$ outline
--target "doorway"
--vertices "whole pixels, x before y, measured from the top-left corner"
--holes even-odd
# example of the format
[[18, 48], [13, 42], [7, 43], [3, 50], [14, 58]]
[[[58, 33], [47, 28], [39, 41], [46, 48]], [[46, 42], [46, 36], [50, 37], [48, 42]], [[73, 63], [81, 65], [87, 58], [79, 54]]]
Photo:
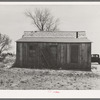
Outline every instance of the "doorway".
[[79, 51], [79, 45], [71, 45], [71, 63], [78, 63], [78, 59]]

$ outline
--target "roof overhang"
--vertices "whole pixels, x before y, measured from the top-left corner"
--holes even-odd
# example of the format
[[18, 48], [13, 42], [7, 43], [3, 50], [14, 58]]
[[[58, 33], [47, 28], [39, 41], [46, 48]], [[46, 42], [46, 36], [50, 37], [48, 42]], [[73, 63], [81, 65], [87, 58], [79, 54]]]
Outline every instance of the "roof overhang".
[[59, 37], [26, 37], [22, 38], [16, 41], [17, 42], [56, 42], [61, 43], [59, 42], [66, 43], [91, 43], [91, 41], [89, 39], [85, 38], [73, 38]]

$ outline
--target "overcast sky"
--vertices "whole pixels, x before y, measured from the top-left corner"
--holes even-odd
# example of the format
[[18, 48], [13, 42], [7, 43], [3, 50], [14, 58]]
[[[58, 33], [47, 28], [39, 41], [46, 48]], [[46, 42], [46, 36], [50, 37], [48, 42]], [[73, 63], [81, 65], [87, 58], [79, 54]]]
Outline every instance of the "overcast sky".
[[51, 6], [53, 5], [48, 6], [44, 5], [46, 6], [27, 5], [29, 6], [19, 5], [0, 5], [0, 32], [3, 34], [7, 34], [12, 40], [13, 50], [11, 51], [15, 52], [16, 43], [15, 41], [22, 37], [22, 36], [24, 33], [24, 31], [35, 31], [36, 29], [32, 24], [31, 20], [25, 16], [24, 12], [27, 10], [34, 11], [35, 8], [48, 8], [51, 12], [52, 15], [60, 19], [60, 23], [59, 28], [61, 31], [86, 31], [86, 34], [89, 39], [93, 42], [92, 45], [92, 53], [99, 53], [100, 55], [100, 42], [99, 44], [100, 38], [100, 6], [98, 5], [64, 5], [60, 6], [62, 5]]

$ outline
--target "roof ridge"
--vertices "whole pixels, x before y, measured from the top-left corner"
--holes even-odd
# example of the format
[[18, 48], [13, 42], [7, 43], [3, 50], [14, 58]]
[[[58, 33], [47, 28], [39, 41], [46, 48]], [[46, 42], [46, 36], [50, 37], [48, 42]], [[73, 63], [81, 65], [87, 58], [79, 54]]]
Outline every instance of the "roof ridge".
[[23, 31], [26, 32], [87, 32], [85, 31]]

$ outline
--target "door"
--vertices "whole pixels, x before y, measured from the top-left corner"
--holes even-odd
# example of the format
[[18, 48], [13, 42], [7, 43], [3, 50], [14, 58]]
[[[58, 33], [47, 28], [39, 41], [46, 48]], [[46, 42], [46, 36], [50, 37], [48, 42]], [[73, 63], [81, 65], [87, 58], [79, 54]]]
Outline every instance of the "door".
[[79, 46], [77, 45], [71, 45], [71, 63], [78, 63], [78, 59], [79, 51]]
[[56, 68], [57, 64], [57, 46], [53, 45], [47, 45], [49, 46], [45, 46], [41, 51], [42, 58], [43, 60], [42, 61], [46, 67], [47, 68]]

